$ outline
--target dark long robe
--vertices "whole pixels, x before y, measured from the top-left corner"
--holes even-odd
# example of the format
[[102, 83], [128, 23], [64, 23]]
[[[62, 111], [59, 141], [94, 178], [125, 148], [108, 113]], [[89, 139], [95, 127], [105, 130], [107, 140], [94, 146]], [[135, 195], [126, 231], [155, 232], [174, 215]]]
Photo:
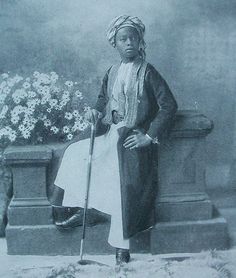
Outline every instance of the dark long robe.
[[[135, 127], [131, 128], [124, 127], [119, 130], [119, 139], [117, 144], [119, 163], [121, 191], [122, 205], [123, 233], [125, 238], [129, 238], [139, 232], [147, 229], [155, 224], [155, 217], [154, 213], [157, 190], [157, 175], [155, 166], [157, 145], [153, 144], [140, 148], [136, 148], [132, 150], [123, 147], [124, 140], [132, 134], [134, 129], [138, 129], [152, 138], [156, 138], [161, 142], [164, 136], [170, 128], [177, 110], [177, 104], [166, 82], [158, 72], [152, 65], [148, 64], [145, 73], [143, 93], [138, 99], [138, 109]], [[107, 89], [109, 74], [109, 69], [104, 78], [101, 90], [99, 94], [95, 109], [103, 113], [107, 104], [109, 99]]]

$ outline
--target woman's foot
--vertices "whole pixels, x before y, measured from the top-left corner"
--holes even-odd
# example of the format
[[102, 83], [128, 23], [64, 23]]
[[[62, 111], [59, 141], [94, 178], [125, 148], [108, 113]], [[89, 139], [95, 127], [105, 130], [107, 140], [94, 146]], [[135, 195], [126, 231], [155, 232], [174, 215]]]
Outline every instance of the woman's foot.
[[130, 254], [129, 249], [117, 248], [116, 249], [116, 265], [123, 265], [121, 264], [128, 263], [130, 260]]

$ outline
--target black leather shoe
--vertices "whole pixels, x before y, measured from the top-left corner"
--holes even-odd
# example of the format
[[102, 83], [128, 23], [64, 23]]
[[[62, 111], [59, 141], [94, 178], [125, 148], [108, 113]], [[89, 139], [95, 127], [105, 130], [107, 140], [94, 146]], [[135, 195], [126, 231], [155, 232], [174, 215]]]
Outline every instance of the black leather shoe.
[[[64, 229], [69, 229], [84, 225], [83, 224], [83, 217], [84, 209], [82, 208], [75, 212], [75, 214], [63, 221], [55, 221], [55, 225], [59, 228]], [[86, 225], [89, 226], [93, 226], [95, 225], [104, 223], [108, 221], [108, 219], [105, 215], [100, 213], [100, 212], [93, 209], [89, 209], [87, 212]]]
[[77, 212], [72, 216], [66, 220], [65, 220], [61, 222], [55, 222], [55, 224], [58, 228], [67, 229], [74, 228], [80, 226], [84, 225], [83, 224], [83, 210], [81, 210]]
[[116, 265], [121, 265], [125, 263], [128, 263], [130, 260], [130, 254], [129, 249], [116, 248]]

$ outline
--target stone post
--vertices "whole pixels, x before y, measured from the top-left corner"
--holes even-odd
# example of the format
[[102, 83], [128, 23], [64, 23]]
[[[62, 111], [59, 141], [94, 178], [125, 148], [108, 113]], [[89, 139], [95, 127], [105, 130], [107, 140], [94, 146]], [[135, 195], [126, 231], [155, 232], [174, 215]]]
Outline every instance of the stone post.
[[[8, 210], [8, 224], [6, 230], [6, 234], [8, 254], [13, 255], [56, 255], [60, 254], [67, 255], [78, 255], [80, 250], [80, 241], [82, 233], [81, 227], [68, 231], [61, 231], [57, 229], [53, 222], [53, 210], [47, 195], [47, 188], [51, 179], [48, 170], [52, 170], [52, 157], [53, 151], [56, 147], [48, 146], [16, 146], [7, 148], [4, 154], [5, 164], [11, 168], [13, 176], [13, 197]], [[102, 224], [92, 228], [88, 227], [87, 231], [86, 252], [93, 253], [104, 253], [111, 252], [112, 248], [108, 244], [104, 235], [108, 235], [109, 225]]]
[[187, 252], [196, 252], [209, 249], [222, 249], [227, 248], [228, 242], [227, 225], [225, 219], [219, 216], [208, 196], [206, 192], [205, 178], [206, 162], [206, 155], [205, 142], [206, 136], [213, 130], [213, 123], [206, 117], [196, 111], [191, 111], [180, 111], [176, 116], [176, 121], [168, 139], [160, 146], [158, 154], [158, 194], [156, 204], [157, 225], [151, 230], [151, 253], [158, 253]]
[[5, 153], [5, 163], [11, 166], [13, 177], [13, 182], [14, 194], [8, 211], [9, 223], [10, 226], [25, 225], [46, 225], [52, 223], [52, 210], [46, 194], [46, 168], [52, 157], [52, 151], [42, 146], [35, 146], [31, 147], [9, 147]]
[[158, 171], [159, 175], [158, 184], [158, 194], [156, 206], [156, 213], [158, 221], [171, 221], [202, 220], [212, 218], [213, 207], [206, 192], [205, 177], [205, 171], [206, 167], [205, 162], [206, 155], [205, 144], [205, 138], [211, 131], [213, 127], [213, 123], [203, 115], [199, 114], [194, 111], [181, 111], [176, 117], [175, 125], [168, 139], [160, 146], [158, 154]]

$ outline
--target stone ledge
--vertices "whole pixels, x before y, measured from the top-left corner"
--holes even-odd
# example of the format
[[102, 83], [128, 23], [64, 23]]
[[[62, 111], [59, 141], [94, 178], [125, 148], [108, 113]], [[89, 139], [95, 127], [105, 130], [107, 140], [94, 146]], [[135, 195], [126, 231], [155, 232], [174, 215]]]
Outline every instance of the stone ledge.
[[39, 146], [12, 146], [7, 148], [4, 153], [4, 161], [6, 165], [20, 164], [31, 163], [35, 164], [36, 163], [48, 163], [52, 158], [52, 150], [45, 146], [41, 145]]
[[[80, 240], [82, 236], [82, 227], [75, 228], [70, 230], [61, 231], [57, 229], [55, 225], [46, 225], [24, 226], [12, 226], [8, 225], [6, 229], [6, 233], [8, 252], [9, 255], [79, 255], [80, 247]], [[86, 231], [86, 237], [84, 249], [85, 253], [92, 254], [109, 254], [114, 253], [114, 249], [107, 242], [107, 238], [109, 230], [109, 225], [105, 224], [89, 227]]]
[[205, 201], [173, 202], [157, 202], [156, 207], [156, 211], [157, 219], [159, 222], [180, 221], [187, 221], [204, 220], [211, 219], [213, 214], [213, 208], [212, 204], [210, 200], [203, 200]]
[[[78, 227], [70, 230], [58, 230], [55, 225], [13, 226], [7, 224], [6, 234], [8, 250], [8, 255], [79, 255], [80, 251], [80, 241], [82, 234], [82, 227]], [[103, 254], [114, 254], [114, 248], [109, 245], [107, 241], [108, 235], [109, 235], [110, 223], [100, 224], [92, 227], [88, 227], [86, 231], [85, 248], [84, 246], [85, 253], [90, 254], [102, 255]], [[140, 253], [150, 253], [150, 230], [137, 234], [131, 241], [131, 252]]]
[[175, 123], [172, 129], [170, 134], [171, 138], [178, 138], [199, 137], [203, 137], [210, 133], [212, 131], [214, 124], [213, 126], [213, 121], [209, 120], [207, 117], [195, 110], [179, 110], [176, 115]]
[[200, 252], [204, 250], [215, 249], [223, 250], [229, 248], [229, 239], [226, 220], [222, 217], [218, 217], [210, 220], [194, 221], [183, 221], [167, 223], [159, 223], [152, 229], [151, 234], [151, 242], [150, 240], [151, 252], [153, 254], [179, 253]]

